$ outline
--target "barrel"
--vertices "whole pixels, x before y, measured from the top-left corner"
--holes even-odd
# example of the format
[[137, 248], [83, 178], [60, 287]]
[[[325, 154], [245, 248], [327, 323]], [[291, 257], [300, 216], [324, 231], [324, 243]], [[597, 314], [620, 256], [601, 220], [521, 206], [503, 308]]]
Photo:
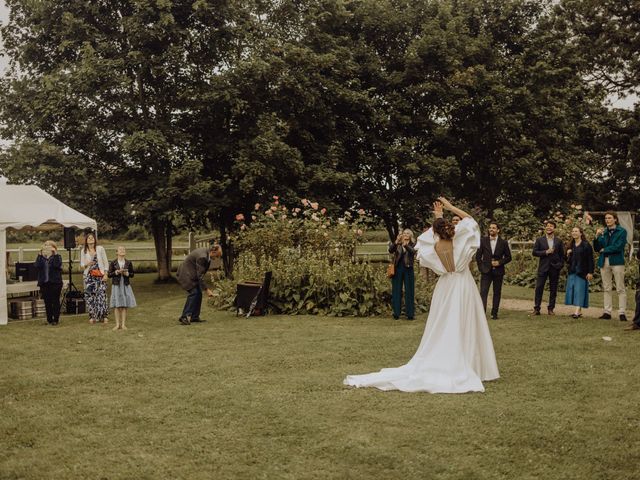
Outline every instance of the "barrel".
[[35, 299], [33, 302], [33, 316], [38, 318], [45, 317], [46, 315], [45, 303], [43, 299]]
[[28, 319], [33, 317], [33, 303], [31, 299], [23, 299], [21, 300], [11, 300], [11, 314], [12, 318], [19, 319]]

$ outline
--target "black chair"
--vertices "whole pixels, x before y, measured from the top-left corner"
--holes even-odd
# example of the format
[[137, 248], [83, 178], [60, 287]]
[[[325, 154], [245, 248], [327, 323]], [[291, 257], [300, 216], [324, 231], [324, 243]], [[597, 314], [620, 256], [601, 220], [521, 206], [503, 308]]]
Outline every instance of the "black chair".
[[250, 316], [266, 315], [268, 308], [268, 300], [270, 285], [272, 277], [272, 272], [266, 272], [262, 283], [249, 281], [238, 283], [237, 286], [235, 303], [237, 316], [241, 310], [243, 315]]

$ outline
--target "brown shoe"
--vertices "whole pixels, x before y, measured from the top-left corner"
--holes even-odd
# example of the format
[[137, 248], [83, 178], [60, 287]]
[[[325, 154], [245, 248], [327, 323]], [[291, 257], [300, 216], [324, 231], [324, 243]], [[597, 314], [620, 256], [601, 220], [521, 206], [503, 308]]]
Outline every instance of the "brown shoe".
[[548, 309], [548, 315], [554, 316], [555, 314], [553, 309]]
[[624, 328], [624, 330], [630, 331], [635, 330], [640, 330], [640, 325], [638, 325], [635, 323], [632, 324]]

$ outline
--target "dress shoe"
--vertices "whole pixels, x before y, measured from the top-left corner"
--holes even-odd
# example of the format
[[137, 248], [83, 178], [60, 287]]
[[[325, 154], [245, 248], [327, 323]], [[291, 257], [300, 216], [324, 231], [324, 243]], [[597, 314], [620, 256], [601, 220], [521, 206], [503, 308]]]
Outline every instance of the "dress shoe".
[[627, 319], [627, 318], [625, 314], [620, 314], [619, 316], [619, 320], [621, 321], [625, 321], [626, 323]]
[[206, 322], [206, 320], [199, 318], [195, 318], [197, 319], [192, 318], [190, 321], [192, 322], [190, 323], [199, 323]]
[[532, 312], [532, 316], [533, 315], [539, 316], [541, 313], [540, 314], [540, 309], [538, 309], [534, 308]]
[[599, 317], [598, 318], [600, 319], [609, 320], [611, 319], [611, 315], [610, 314], [605, 312]]
[[498, 318], [497, 314], [491, 314], [491, 319], [493, 320], [497, 320]]
[[640, 325], [634, 323], [624, 328], [624, 330], [630, 331], [635, 330], [640, 330]]
[[183, 325], [190, 325], [190, 319], [187, 317], [180, 317], [179, 319], [179, 323]]
[[582, 314], [575, 314], [575, 313], [571, 315], [572, 318], [577, 319], [582, 317]]
[[555, 314], [553, 309], [548, 309], [548, 315], [554, 316]]
[[407, 317], [407, 320], [411, 321], [414, 320], [414, 317]]
[[393, 319], [396, 320], [400, 319], [399, 318], [399, 316], [393, 315]]

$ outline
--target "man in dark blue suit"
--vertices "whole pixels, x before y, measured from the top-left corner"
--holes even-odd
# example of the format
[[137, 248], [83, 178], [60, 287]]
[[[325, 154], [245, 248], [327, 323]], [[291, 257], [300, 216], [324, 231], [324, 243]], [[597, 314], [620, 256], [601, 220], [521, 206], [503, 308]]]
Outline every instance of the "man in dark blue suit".
[[556, 237], [554, 233], [556, 228], [556, 223], [548, 219], [545, 223], [545, 236], [536, 239], [533, 250], [533, 255], [539, 258], [539, 262], [535, 292], [535, 300], [533, 314], [540, 315], [541, 303], [545, 285], [548, 277], [550, 291], [548, 307], [548, 315], [554, 315], [554, 311], [557, 293], [560, 272], [564, 264], [564, 247], [562, 241]]
[[498, 224], [493, 220], [489, 225], [489, 235], [481, 237], [480, 246], [476, 254], [476, 261], [481, 274], [480, 285], [480, 293], [485, 311], [487, 307], [488, 292], [493, 283], [493, 298], [491, 314], [491, 319], [497, 319], [498, 312], [501, 296], [501, 292], [505, 270], [504, 266], [512, 260], [511, 252], [508, 242], [499, 235], [500, 229]]

